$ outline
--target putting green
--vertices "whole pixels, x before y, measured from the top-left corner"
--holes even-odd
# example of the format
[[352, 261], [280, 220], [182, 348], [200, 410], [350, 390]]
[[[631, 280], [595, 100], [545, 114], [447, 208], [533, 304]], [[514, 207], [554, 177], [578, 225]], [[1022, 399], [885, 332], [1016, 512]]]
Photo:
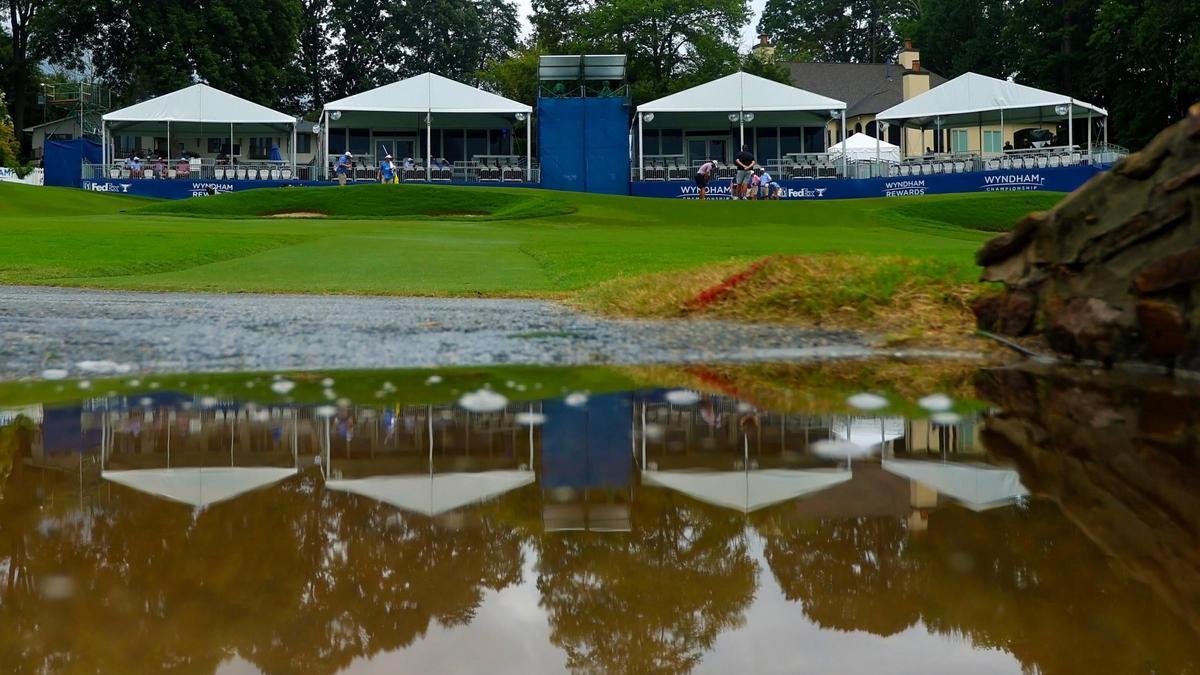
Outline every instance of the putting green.
[[[433, 295], [552, 295], [568, 293], [615, 278], [773, 254], [849, 253], [930, 258], [961, 266], [963, 279], [977, 275], [972, 255], [982, 242], [1028, 211], [1051, 207], [1062, 195], [1042, 193], [1006, 193], [819, 202], [702, 202], [561, 193], [540, 190], [435, 186], [369, 186], [265, 190], [174, 202], [154, 202], [66, 189], [0, 184], [0, 283], [61, 285], [127, 289]], [[299, 213], [330, 214], [319, 218], [273, 218], [262, 214]]]

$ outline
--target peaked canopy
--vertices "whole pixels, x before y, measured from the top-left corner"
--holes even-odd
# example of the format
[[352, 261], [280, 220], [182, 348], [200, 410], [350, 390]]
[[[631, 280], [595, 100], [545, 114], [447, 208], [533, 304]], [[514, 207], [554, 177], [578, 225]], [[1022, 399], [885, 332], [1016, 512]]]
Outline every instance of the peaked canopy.
[[185, 122], [223, 124], [259, 124], [292, 125], [296, 122], [294, 117], [200, 83], [103, 115], [104, 122]]
[[903, 437], [905, 432], [905, 419], [900, 417], [859, 418], [837, 419], [831, 424], [831, 431], [836, 438], [866, 448], [877, 446], [891, 440]]
[[1068, 96], [978, 74], [968, 72], [926, 92], [883, 111], [876, 116], [880, 120], [904, 120], [908, 126], [935, 127], [937, 117], [941, 117], [943, 127], [966, 123], [973, 125], [998, 121], [1003, 110], [1004, 120], [1013, 122], [1036, 121], [1050, 121], [1068, 118], [1066, 114], [1060, 114], [1055, 110], [1059, 106], [1069, 106], [1074, 117], [1086, 116], [1090, 111], [1102, 116], [1108, 116], [1104, 109]]
[[637, 108], [638, 113], [695, 112], [720, 112], [817, 111], [827, 115], [830, 110], [845, 110], [846, 103], [741, 71], [641, 105]]
[[852, 476], [851, 471], [830, 469], [796, 470], [769, 469], [759, 470], [720, 472], [700, 471], [643, 471], [642, 476], [643, 483], [672, 489], [707, 503], [748, 513], [778, 503], [823, 490], [849, 480]]
[[477, 113], [510, 114], [531, 112], [532, 107], [432, 73], [425, 73], [327, 103], [324, 108], [327, 112], [338, 112]]
[[401, 509], [430, 516], [436, 516], [468, 505], [485, 501], [534, 482], [535, 476], [532, 471], [494, 471], [478, 473], [455, 473], [428, 475], [388, 476], [346, 480], [326, 480], [327, 489], [353, 493], [392, 505]]
[[145, 493], [189, 505], [201, 509], [218, 502], [227, 500], [283, 480], [297, 473], [296, 468], [258, 467], [204, 467], [200, 468], [177, 468], [107, 471], [101, 473], [103, 479], [112, 481]]
[[922, 484], [956, 500], [968, 508], [978, 511], [1007, 505], [1017, 498], [1028, 494], [1027, 490], [1022, 486], [1016, 471], [984, 465], [906, 460], [887, 460], [882, 463], [885, 470]]
[[850, 136], [846, 140], [829, 147], [828, 152], [834, 155], [839, 155], [845, 152], [851, 161], [875, 160], [877, 156], [883, 161], [900, 162], [900, 147], [879, 138], [878, 145], [876, 138], [862, 133], [857, 133]]

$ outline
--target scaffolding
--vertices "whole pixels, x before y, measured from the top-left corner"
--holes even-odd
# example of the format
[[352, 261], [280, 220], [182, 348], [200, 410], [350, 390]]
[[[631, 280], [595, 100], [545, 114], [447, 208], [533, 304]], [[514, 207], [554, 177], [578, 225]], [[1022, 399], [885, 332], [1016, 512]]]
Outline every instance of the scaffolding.
[[81, 136], [100, 142], [101, 138], [101, 117], [111, 109], [111, 88], [98, 83], [78, 81], [79, 82], [51, 83], [43, 84], [39, 96], [39, 102], [43, 111], [43, 123], [72, 118], [78, 120]]

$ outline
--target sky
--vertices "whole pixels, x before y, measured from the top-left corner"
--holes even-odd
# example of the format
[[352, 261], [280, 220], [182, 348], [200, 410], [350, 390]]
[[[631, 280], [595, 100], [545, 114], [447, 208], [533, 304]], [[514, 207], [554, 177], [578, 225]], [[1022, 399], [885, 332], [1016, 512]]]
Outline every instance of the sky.
[[[752, 16], [751, 20], [743, 30], [739, 46], [743, 52], [757, 42], [756, 28], [767, 0], [749, 0]], [[531, 0], [516, 0], [522, 24], [522, 35], [527, 37], [530, 29], [528, 18], [531, 13]]]

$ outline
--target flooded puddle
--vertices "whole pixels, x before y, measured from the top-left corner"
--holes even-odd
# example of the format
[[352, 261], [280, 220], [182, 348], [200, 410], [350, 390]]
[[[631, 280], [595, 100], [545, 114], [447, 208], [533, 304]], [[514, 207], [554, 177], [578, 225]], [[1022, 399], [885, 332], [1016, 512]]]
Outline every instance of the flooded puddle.
[[0, 383], [0, 672], [399, 673], [403, 672], [806, 673], [1186, 673], [1200, 667], [1200, 392], [1181, 383], [884, 361], [798, 365], [556, 369], [530, 368], [124, 378]]

